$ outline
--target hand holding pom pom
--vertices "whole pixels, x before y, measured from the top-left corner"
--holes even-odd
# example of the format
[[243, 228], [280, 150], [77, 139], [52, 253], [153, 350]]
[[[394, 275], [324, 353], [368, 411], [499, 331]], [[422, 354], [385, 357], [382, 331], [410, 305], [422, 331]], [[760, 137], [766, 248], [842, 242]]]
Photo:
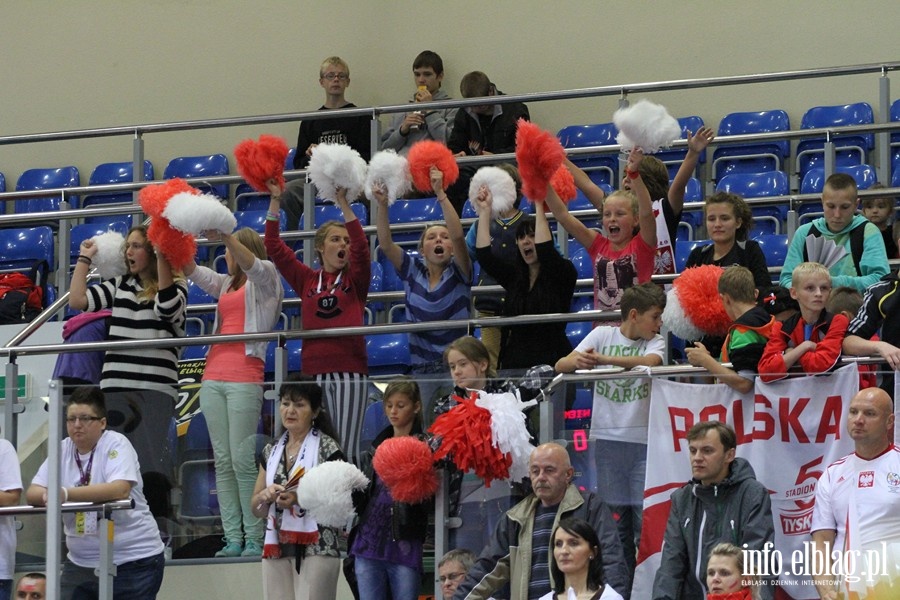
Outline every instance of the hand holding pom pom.
[[442, 143], [429, 140], [418, 142], [412, 146], [407, 158], [414, 186], [420, 191], [425, 192], [434, 191], [432, 172], [432, 168], [436, 168], [442, 175], [441, 185], [444, 190], [455, 182], [459, 176], [459, 168], [451, 151]]
[[616, 140], [626, 151], [636, 147], [642, 148], [647, 153], [657, 153], [661, 148], [670, 146], [673, 142], [681, 137], [681, 128], [676, 119], [669, 114], [664, 107], [644, 99], [631, 106], [619, 109], [613, 114], [613, 122], [620, 131]]
[[542, 130], [536, 125], [527, 121], [519, 120], [516, 138], [516, 157], [522, 182], [522, 191], [527, 198], [533, 201], [543, 200], [546, 196], [546, 186], [565, 159], [565, 152], [557, 138], [551, 134]]
[[388, 206], [408, 192], [411, 186], [409, 167], [406, 158], [397, 155], [392, 149], [376, 153], [370, 162], [367, 174], [365, 190], [367, 198], [371, 201], [376, 200], [374, 193], [375, 186], [380, 186], [386, 196]]
[[125, 243], [125, 239], [120, 233], [113, 231], [108, 232], [92, 237], [96, 252], [93, 256], [92, 266], [96, 268], [102, 279], [110, 279], [127, 273], [127, 267], [123, 255], [122, 249]]
[[562, 202], [567, 203], [572, 200], [577, 196], [577, 190], [572, 173], [562, 164], [551, 177], [550, 184]]
[[317, 188], [321, 197], [333, 201], [337, 201], [338, 190], [342, 188], [346, 191], [346, 198], [355, 199], [362, 193], [365, 185], [367, 164], [360, 154], [348, 146], [341, 144], [319, 144], [313, 149], [310, 159], [308, 170], [310, 179]]
[[334, 527], [343, 527], [355, 514], [352, 502], [351, 493], [356, 490], [364, 489], [370, 482], [359, 469], [351, 464], [339, 461], [329, 461], [320, 464], [308, 471], [299, 481], [296, 493], [298, 502], [319, 525]]
[[283, 172], [285, 161], [289, 152], [286, 142], [281, 138], [276, 136], [263, 134], [259, 138], [259, 142], [249, 139], [241, 142], [233, 149], [239, 173], [254, 189], [260, 192], [267, 192], [266, 181], [274, 178], [283, 188], [284, 184]]
[[472, 201], [476, 212], [480, 214], [481, 203], [476, 202], [476, 198], [480, 197], [484, 198], [485, 192], [488, 197], [488, 209], [492, 210], [492, 215], [496, 217], [507, 212], [514, 206], [516, 198], [516, 190], [515, 183], [508, 172], [498, 167], [489, 166], [480, 168], [471, 179], [469, 190], [469, 197]]

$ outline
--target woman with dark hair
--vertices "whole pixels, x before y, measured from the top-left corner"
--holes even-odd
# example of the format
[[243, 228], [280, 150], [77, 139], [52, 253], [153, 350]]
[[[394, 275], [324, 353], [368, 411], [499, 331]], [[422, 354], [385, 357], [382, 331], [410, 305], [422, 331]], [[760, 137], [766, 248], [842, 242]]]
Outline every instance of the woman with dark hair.
[[263, 578], [263, 597], [272, 600], [292, 600], [335, 597], [340, 566], [339, 533], [335, 528], [320, 526], [297, 504], [296, 484], [305, 472], [323, 462], [344, 459], [333, 423], [323, 407], [323, 392], [314, 378], [291, 374], [279, 390], [279, 411], [285, 432], [276, 443], [265, 446], [252, 502], [254, 516], [267, 519], [262, 564]]
[[553, 590], [539, 600], [569, 600], [574, 596], [578, 600], [622, 600], [622, 596], [611, 587], [605, 584], [603, 577], [603, 565], [598, 536], [591, 525], [582, 519], [568, 518], [562, 520], [554, 530], [551, 536], [551, 549], [550, 574]]
[[[490, 189], [483, 187], [473, 200], [479, 212], [476, 239], [476, 255], [481, 268], [497, 280], [507, 292], [502, 312], [503, 316], [531, 315], [569, 312], [577, 278], [577, 272], [573, 264], [558, 253], [554, 246], [543, 204], [537, 204], [535, 218], [528, 217], [519, 222], [516, 231], [517, 256], [513, 262], [503, 260], [492, 252], [491, 227], [493, 199]], [[557, 360], [570, 353], [572, 347], [566, 335], [566, 322], [502, 327], [499, 357], [499, 369], [526, 369], [537, 364], [555, 364]]]

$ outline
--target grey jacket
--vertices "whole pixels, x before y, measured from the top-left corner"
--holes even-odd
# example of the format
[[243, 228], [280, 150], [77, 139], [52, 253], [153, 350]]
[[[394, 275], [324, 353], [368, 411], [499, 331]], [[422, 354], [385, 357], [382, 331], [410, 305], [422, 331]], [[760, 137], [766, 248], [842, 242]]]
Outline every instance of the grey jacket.
[[[456, 107], [451, 109], [431, 110], [425, 111], [425, 124], [416, 131], [410, 131], [406, 137], [400, 133], [400, 126], [406, 117], [406, 113], [396, 113], [391, 116], [391, 122], [389, 127], [382, 136], [381, 143], [381, 150], [392, 149], [402, 156], [407, 155], [413, 144], [422, 140], [432, 140], [447, 144], [457, 111]], [[433, 101], [452, 99], [443, 89], [439, 89], [433, 96]]]

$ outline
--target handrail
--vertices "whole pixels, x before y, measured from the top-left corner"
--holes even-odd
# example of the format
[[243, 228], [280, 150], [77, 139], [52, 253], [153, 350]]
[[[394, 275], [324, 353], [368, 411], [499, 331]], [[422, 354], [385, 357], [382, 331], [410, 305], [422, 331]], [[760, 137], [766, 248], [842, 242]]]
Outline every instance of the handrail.
[[[726, 86], [873, 73], [884, 74], [889, 71], [900, 70], [900, 60], [845, 66], [717, 77], [619, 84], [586, 88], [508, 95], [489, 96], [489, 103], [536, 102], [606, 96], [626, 96], [630, 93], [703, 88]], [[122, 126], [5, 136], [0, 136], [0, 145], [128, 135], [140, 136], [147, 133], [278, 123], [302, 120], [313, 120], [333, 117], [333, 110], [323, 115], [321, 111], [268, 115], [181, 121], [175, 122]], [[409, 112], [409, 103], [402, 104], [341, 109], [342, 116], [365, 116]], [[422, 104], [435, 109], [458, 108], [485, 104], [486, 97], [435, 101]]]

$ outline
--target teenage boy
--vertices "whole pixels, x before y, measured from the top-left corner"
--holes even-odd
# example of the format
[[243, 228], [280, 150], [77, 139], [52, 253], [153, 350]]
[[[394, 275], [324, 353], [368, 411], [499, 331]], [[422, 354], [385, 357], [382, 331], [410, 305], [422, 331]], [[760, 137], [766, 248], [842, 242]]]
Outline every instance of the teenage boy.
[[826, 267], [818, 263], [804, 262], [795, 267], [792, 276], [793, 286], [790, 291], [791, 295], [799, 304], [800, 312], [783, 322], [775, 322], [758, 368], [761, 379], [766, 383], [784, 378], [795, 366], [807, 374], [819, 374], [827, 372], [837, 365], [841, 354], [841, 347], [849, 322], [848, 317], [842, 314], [832, 314], [825, 309], [831, 290], [831, 277]]
[[[399, 113], [392, 115], [390, 126], [381, 138], [381, 149], [392, 149], [401, 155], [407, 155], [413, 144], [422, 140], [434, 140], [446, 144], [452, 128], [457, 108], [432, 110], [416, 110], [405, 114]], [[452, 99], [441, 87], [444, 73], [442, 58], [430, 49], [420, 53], [415, 59], [412, 67], [416, 89], [411, 102], [418, 103]]]
[[[313, 149], [320, 143], [345, 144], [359, 152], [366, 161], [370, 160], [371, 150], [370, 134], [371, 120], [368, 116], [355, 116], [351, 117], [338, 115], [331, 118], [301, 121], [293, 164], [294, 170], [307, 168]], [[350, 83], [349, 67], [345, 61], [335, 55], [324, 60], [320, 67], [319, 76], [319, 84], [325, 91], [325, 102], [318, 110], [333, 110], [357, 107], [345, 98], [345, 93]], [[287, 184], [281, 196], [281, 205], [287, 217], [286, 230], [297, 230], [300, 216], [303, 212], [304, 180], [293, 180]]]
[[851, 286], [863, 292], [889, 272], [885, 248], [879, 228], [857, 213], [858, 201], [857, 184], [851, 176], [843, 173], [834, 173], [826, 180], [822, 194], [822, 204], [824, 216], [798, 228], [791, 242], [780, 276], [780, 285], [790, 289], [793, 269], [801, 262], [815, 261], [821, 257], [809, 254], [809, 246], [823, 242], [826, 250], [835, 246], [846, 253], [829, 267], [833, 286]]
[[726, 367], [715, 359], [701, 342], [696, 342], [694, 347], [686, 348], [687, 359], [691, 365], [705, 368], [709, 373], [740, 393], [745, 394], [753, 390], [753, 380], [775, 320], [772, 316], [756, 304], [757, 291], [752, 274], [747, 268], [740, 266], [732, 266], [725, 269], [718, 282], [718, 292], [727, 315], [733, 321], [722, 348], [721, 361], [732, 363], [732, 368]]
[[[651, 379], [634, 377], [625, 379], [604, 379], [595, 381], [590, 434], [593, 443], [599, 493], [620, 517], [616, 524], [623, 545], [630, 579], [634, 574], [636, 542], [640, 539], [646, 461]], [[666, 341], [659, 333], [666, 301], [665, 292], [657, 285], [649, 282], [626, 289], [621, 302], [621, 326], [599, 326], [593, 329], [569, 355], [557, 361], [555, 367], [558, 372], [567, 372], [607, 365], [628, 369], [663, 365]]]

